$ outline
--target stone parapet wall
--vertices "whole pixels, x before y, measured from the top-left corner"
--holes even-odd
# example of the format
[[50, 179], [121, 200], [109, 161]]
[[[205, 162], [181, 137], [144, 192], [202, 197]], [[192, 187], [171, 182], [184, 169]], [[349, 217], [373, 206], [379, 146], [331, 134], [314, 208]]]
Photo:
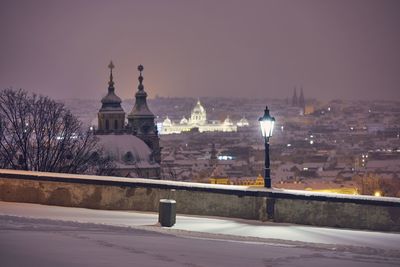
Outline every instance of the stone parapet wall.
[[241, 186], [228, 186], [141, 179], [77, 175], [4, 170], [0, 170], [0, 200], [4, 201], [21, 202], [99, 209], [148, 211], [158, 211], [159, 199], [168, 198], [175, 199], [177, 203], [177, 213], [184, 214], [227, 217], [301, 224], [311, 225], [387, 231], [400, 231], [400, 199], [394, 198], [342, 195], [289, 190], [257, 188]]

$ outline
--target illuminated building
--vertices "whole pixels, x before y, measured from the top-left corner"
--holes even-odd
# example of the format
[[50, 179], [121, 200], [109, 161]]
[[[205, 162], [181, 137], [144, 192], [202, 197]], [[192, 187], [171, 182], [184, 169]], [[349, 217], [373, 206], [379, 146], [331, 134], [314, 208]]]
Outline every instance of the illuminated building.
[[264, 187], [265, 183], [264, 184], [264, 179], [260, 174], [256, 179], [252, 178], [243, 178], [231, 179], [227, 177], [225, 173], [221, 176], [221, 169], [217, 167], [213, 172], [211, 175], [210, 179], [209, 179], [211, 184], [215, 184], [234, 185], [249, 186], [260, 187]]
[[199, 132], [212, 132], [216, 131], [225, 132], [236, 132], [238, 127], [244, 127], [249, 125], [248, 121], [244, 117], [235, 125], [229, 117], [229, 116], [222, 122], [217, 121], [207, 122], [207, 113], [205, 109], [198, 100], [192, 111], [189, 120], [184, 117], [178, 122], [174, 122], [167, 116], [161, 124], [160, 130], [160, 134], [169, 134], [187, 132], [191, 131], [192, 129], [197, 128]]

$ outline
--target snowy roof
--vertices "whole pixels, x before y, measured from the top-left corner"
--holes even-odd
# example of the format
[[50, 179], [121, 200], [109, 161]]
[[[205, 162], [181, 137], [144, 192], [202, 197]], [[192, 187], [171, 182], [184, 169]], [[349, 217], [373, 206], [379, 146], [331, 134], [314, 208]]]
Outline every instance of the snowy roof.
[[104, 104], [120, 104], [122, 102], [120, 97], [117, 96], [114, 91], [109, 91], [107, 95], [106, 96], [102, 98], [101, 102]]
[[135, 136], [130, 134], [125, 134], [119, 135], [109, 134], [107, 135], [96, 135], [99, 139], [99, 143], [101, 147], [103, 147], [105, 151], [109, 152], [114, 157], [116, 161], [123, 162], [123, 157], [129, 152], [131, 152], [135, 163], [146, 162], [152, 165], [151, 157], [152, 151], [142, 140]]

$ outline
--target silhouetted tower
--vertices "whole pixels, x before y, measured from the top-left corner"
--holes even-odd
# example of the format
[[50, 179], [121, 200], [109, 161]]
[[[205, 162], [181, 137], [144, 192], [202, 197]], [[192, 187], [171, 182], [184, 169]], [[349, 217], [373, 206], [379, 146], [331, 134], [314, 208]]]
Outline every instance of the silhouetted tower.
[[305, 105], [305, 101], [303, 92], [303, 88], [301, 86], [301, 89], [298, 103], [299, 107], [301, 107], [304, 111]]
[[103, 97], [101, 101], [102, 105], [98, 113], [98, 127], [97, 132], [102, 134], [115, 133], [122, 133], [124, 130], [125, 113], [121, 106], [121, 100], [115, 93], [114, 83], [112, 71], [114, 67], [112, 60], [108, 66], [110, 70], [110, 77], [107, 96]]
[[128, 127], [131, 132], [139, 138], [141, 139], [152, 149], [155, 162], [160, 163], [161, 161], [161, 152], [159, 142], [159, 138], [157, 129], [156, 125], [154, 121], [155, 117], [153, 113], [149, 109], [147, 105], [147, 94], [144, 89], [142, 72], [144, 68], [139, 64], [138, 69], [140, 73], [138, 80], [139, 80], [138, 90], [135, 95], [135, 104], [131, 112], [128, 116]]
[[297, 106], [298, 104], [298, 99], [296, 89], [296, 88], [295, 86], [293, 95], [292, 100], [292, 106]]

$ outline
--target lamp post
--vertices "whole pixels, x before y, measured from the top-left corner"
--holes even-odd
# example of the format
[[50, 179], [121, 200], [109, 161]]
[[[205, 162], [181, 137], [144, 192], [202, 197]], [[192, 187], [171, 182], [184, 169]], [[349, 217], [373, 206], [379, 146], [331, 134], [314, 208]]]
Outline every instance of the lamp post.
[[266, 106], [263, 117], [260, 117], [259, 120], [262, 133], [263, 138], [264, 136], [265, 146], [265, 168], [264, 183], [266, 188], [271, 188], [270, 166], [269, 151], [269, 139], [272, 135], [273, 130], [275, 121], [275, 118], [270, 116], [268, 107]]

